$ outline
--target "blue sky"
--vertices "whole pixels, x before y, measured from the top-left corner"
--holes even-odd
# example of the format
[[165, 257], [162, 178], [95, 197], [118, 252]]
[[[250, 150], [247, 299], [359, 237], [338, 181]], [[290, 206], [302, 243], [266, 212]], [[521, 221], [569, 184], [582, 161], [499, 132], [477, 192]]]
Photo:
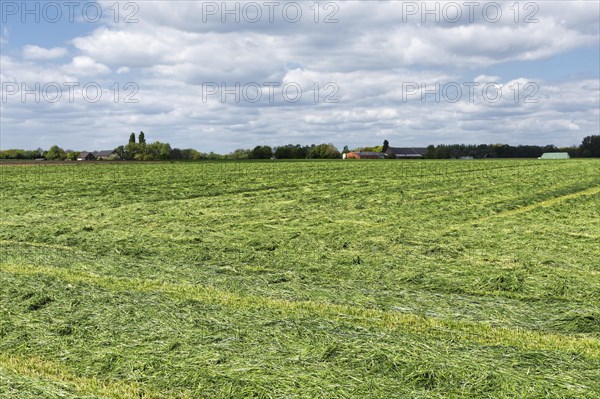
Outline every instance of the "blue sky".
[[600, 69], [600, 44], [596, 43], [588, 46], [583, 46], [543, 59], [532, 61], [523, 61], [507, 62], [484, 69], [483, 73], [489, 75], [506, 75], [513, 76], [517, 75], [530, 76], [535, 76], [546, 81], [555, 82], [567, 81], [573, 79], [597, 79]]
[[[428, 2], [425, 10], [420, 2], [321, 1], [316, 8], [313, 2], [229, 2], [225, 10], [221, 2], [177, 1], [99, 2], [27, 2], [27, 7], [35, 12], [26, 15], [21, 0], [0, 2], [0, 77], [1, 81], [0, 148], [47, 148], [54, 144], [73, 149], [92, 150], [112, 148], [125, 142], [130, 132], [143, 130], [149, 139], [169, 142], [175, 147], [221, 152], [263, 144], [275, 145], [331, 142], [341, 148], [380, 144], [385, 139], [397, 146], [441, 143], [578, 144], [585, 135], [598, 134], [600, 122], [600, 13], [598, 1], [477, 2], [471, 18], [464, 2]], [[103, 18], [92, 22], [100, 8]], [[56, 17], [54, 6], [61, 10], [61, 17]], [[69, 9], [74, 10], [74, 21], [70, 21]]]

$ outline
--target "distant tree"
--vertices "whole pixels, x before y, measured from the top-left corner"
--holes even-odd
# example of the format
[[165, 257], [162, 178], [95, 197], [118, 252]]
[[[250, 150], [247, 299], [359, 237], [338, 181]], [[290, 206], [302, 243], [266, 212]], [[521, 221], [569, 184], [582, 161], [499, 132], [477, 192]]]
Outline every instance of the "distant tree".
[[55, 145], [50, 148], [47, 152], [45, 156], [47, 159], [54, 160], [65, 160], [67, 156], [66, 152], [61, 148]]
[[251, 152], [251, 150], [243, 149], [237, 149], [228, 155], [229, 158], [238, 160], [241, 159], [248, 159]]
[[132, 132], [130, 135], [129, 142], [130, 143], [135, 143], [135, 133]]
[[171, 151], [171, 146], [167, 143], [163, 143], [156, 141], [146, 146], [146, 150], [141, 157], [138, 154], [138, 159], [142, 158], [141, 159], [146, 161], [159, 160], [166, 160], [170, 159]]
[[262, 155], [262, 146], [257, 146], [253, 148], [250, 153], [249, 156], [250, 159], [260, 159]]
[[273, 152], [271, 147], [269, 146], [256, 146], [250, 153], [250, 154], [249, 158], [254, 159], [269, 159], [273, 157]]
[[263, 158], [266, 159], [271, 159], [273, 156], [273, 151], [271, 147], [269, 146], [263, 146]]
[[124, 148], [125, 155], [124, 159], [128, 160], [132, 160], [136, 159], [138, 160], [143, 159], [143, 155], [140, 150], [140, 148], [138, 144], [134, 142], [129, 142]]
[[160, 148], [158, 159], [162, 160], [166, 160], [170, 159], [172, 149], [169, 143], [163, 143]]
[[456, 144], [448, 145], [442, 144], [437, 146], [431, 145], [427, 148], [426, 158], [440, 159], [457, 158], [465, 156], [471, 156], [475, 158], [536, 158], [545, 152], [552, 152], [556, 151], [567, 152], [573, 157], [578, 156], [581, 152], [579, 148], [569, 147], [558, 148], [553, 145], [548, 145], [543, 147], [530, 145], [522, 146], [513, 146], [505, 144], [495, 144], [489, 145], [485, 144], [475, 145]]
[[187, 160], [198, 160], [203, 159], [203, 154], [194, 149], [185, 149], [181, 150], [182, 159]]
[[220, 160], [224, 159], [224, 156], [223, 156], [212, 151], [204, 156], [210, 160]]
[[9, 149], [0, 151], [0, 159], [35, 159], [41, 157], [43, 153], [43, 150], [35, 150], [31, 151], [18, 149]]
[[460, 146], [458, 145], [454, 145], [450, 151], [450, 156], [453, 160], [462, 156], [462, 152]]
[[278, 159], [291, 159], [295, 158], [295, 146], [291, 145], [287, 145], [283, 146], [280, 146], [275, 148], [274, 153], [274, 157]]
[[67, 159], [71, 161], [76, 161], [78, 157], [79, 153], [80, 152], [72, 151], [70, 152], [68, 152], [66, 158]]
[[585, 157], [600, 157], [600, 135], [592, 135], [584, 138], [580, 146], [581, 155]]
[[273, 156], [277, 159], [305, 159], [309, 157], [310, 150], [316, 146], [312, 145], [311, 147], [307, 146], [302, 146], [298, 144], [294, 145], [289, 143], [288, 145], [276, 147], [273, 152]]
[[386, 152], [389, 147], [389, 143], [388, 140], [384, 140], [381, 152]]
[[145, 145], [146, 143], [145, 136], [143, 131], [140, 131], [138, 138], [138, 143], [141, 145]]
[[427, 153], [426, 151], [425, 157], [429, 159], [435, 159], [436, 157], [436, 147], [433, 145], [429, 145], [427, 148]]
[[542, 147], [542, 152], [554, 152], [558, 151], [558, 149], [555, 145], [551, 144]]
[[345, 154], [350, 152], [349, 148], [346, 144], [343, 149], [342, 153]]
[[114, 151], [117, 156], [120, 160], [127, 160], [127, 154], [124, 146], [119, 146], [114, 149]]
[[182, 153], [180, 149], [179, 148], [175, 148], [171, 150], [170, 159], [174, 160], [178, 160], [182, 159]]
[[370, 147], [361, 147], [355, 150], [355, 151], [362, 152], [382, 152], [383, 146], [372, 146]]
[[320, 144], [310, 149], [309, 157], [315, 159], [327, 159], [340, 158], [341, 155], [338, 149], [332, 144]]

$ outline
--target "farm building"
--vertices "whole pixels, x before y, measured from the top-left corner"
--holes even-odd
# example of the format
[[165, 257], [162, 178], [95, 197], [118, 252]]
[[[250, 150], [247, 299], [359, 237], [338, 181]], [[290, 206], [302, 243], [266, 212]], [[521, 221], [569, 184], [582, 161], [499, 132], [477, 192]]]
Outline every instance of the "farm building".
[[386, 155], [390, 157], [401, 158], [423, 158], [427, 152], [427, 148], [413, 148], [415, 147], [407, 148], [399, 148], [389, 147], [385, 152]]
[[346, 159], [380, 159], [384, 157], [384, 153], [376, 152], [350, 152], [346, 154]]
[[113, 150], [105, 150], [101, 151], [97, 151], [93, 153], [96, 158], [97, 159], [102, 160], [106, 160], [110, 158], [111, 156], [115, 154], [115, 151]]
[[540, 157], [537, 159], [570, 159], [570, 157], [568, 153], [566, 152], [554, 152], [550, 153], [545, 153]]
[[95, 155], [92, 153], [84, 151], [84, 152], [79, 153], [79, 154], [77, 157], [77, 161], [92, 161], [96, 159]]

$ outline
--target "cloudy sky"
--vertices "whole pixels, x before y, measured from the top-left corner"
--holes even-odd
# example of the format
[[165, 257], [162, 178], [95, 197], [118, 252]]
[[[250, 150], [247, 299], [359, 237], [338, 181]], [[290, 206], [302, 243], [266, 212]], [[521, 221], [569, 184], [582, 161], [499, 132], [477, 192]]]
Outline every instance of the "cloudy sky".
[[71, 149], [90, 150], [109, 149], [126, 142], [130, 132], [143, 130], [149, 140], [167, 141], [174, 147], [221, 152], [263, 144], [275, 145], [332, 142], [340, 148], [380, 144], [386, 138], [395, 146], [422, 146], [441, 143], [578, 144], [585, 135], [598, 134], [600, 122], [600, 40], [599, 1], [478, 2], [338, 1], [281, 1], [231, 2], [189, 1], [24, 2], [1, 0], [0, 72], [1, 86], [0, 147], [5, 148], [47, 148], [54, 144]]

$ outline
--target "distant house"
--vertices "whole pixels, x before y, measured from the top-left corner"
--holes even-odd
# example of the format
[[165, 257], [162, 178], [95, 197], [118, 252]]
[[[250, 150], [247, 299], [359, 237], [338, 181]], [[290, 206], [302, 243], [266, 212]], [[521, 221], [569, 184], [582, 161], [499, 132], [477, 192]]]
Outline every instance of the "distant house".
[[346, 154], [346, 159], [380, 159], [384, 157], [384, 153], [378, 152], [349, 152]]
[[99, 160], [106, 160], [110, 158], [111, 156], [115, 154], [115, 151], [113, 150], [104, 150], [102, 151], [98, 151], [94, 152], [94, 156]]
[[427, 152], [427, 148], [418, 148], [414, 147], [408, 148], [398, 148], [390, 147], [384, 152], [387, 156], [395, 158], [423, 158]]
[[566, 152], [553, 152], [549, 153], [545, 153], [540, 157], [537, 159], [570, 159], [570, 157], [568, 153]]
[[91, 161], [96, 160], [96, 158], [94, 154], [89, 152], [83, 151], [85, 152], [80, 152], [78, 156], [77, 157], [77, 161]]

